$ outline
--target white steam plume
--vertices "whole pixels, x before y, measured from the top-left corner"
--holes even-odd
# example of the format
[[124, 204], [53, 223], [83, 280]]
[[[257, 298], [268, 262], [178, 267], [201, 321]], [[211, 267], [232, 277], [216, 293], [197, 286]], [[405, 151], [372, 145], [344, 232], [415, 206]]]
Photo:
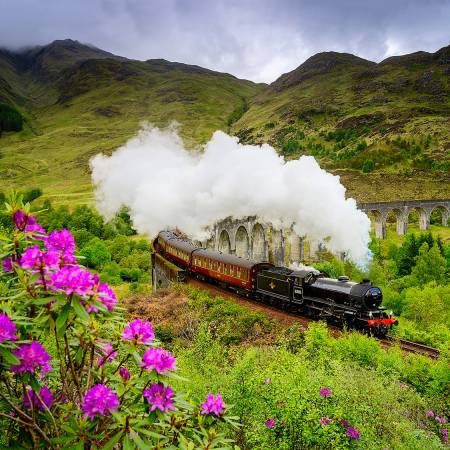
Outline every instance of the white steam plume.
[[266, 144], [259, 146], [238, 144], [238, 139], [220, 131], [216, 131], [201, 153], [186, 150], [174, 127], [163, 130], [145, 124], [139, 134], [109, 156], [98, 154], [91, 160], [92, 176], [99, 211], [107, 218], [111, 218], [123, 205], [129, 207], [134, 226], [139, 232], [154, 236], [162, 229], [177, 227], [193, 237], [201, 240], [207, 236], [205, 228], [226, 217], [241, 218], [254, 215], [277, 226], [289, 226], [293, 224], [295, 232], [317, 242], [327, 237], [327, 247], [334, 252], [345, 252], [355, 262], [364, 263], [369, 254], [368, 250], [370, 222], [366, 214], [357, 209], [355, 199], [345, 199], [345, 189], [337, 177], [321, 169], [313, 157], [303, 155], [299, 160], [286, 161], [270, 146]]

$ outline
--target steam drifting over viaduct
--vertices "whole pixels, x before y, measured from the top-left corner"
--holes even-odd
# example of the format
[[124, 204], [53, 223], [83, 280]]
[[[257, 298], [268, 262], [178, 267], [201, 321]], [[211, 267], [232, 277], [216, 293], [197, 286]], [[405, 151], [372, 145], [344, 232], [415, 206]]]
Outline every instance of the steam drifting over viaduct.
[[[322, 244], [317, 242], [309, 242], [303, 237], [297, 235], [290, 229], [279, 230], [269, 224], [259, 221], [257, 217], [250, 217], [245, 219], [237, 220], [229, 218], [216, 224], [212, 230], [212, 237], [207, 241], [198, 244], [216, 250], [259, 261], [266, 260], [279, 265], [297, 263], [305, 260], [314, 260], [317, 256], [317, 252], [324, 250]], [[389, 216], [393, 214], [396, 221], [396, 229], [398, 234], [407, 234], [409, 214], [414, 211], [419, 215], [419, 230], [428, 230], [430, 223], [430, 218], [433, 211], [437, 209], [441, 212], [442, 225], [447, 227], [450, 216], [450, 200], [413, 200], [411, 201], [404, 201], [369, 203], [359, 204], [359, 208], [368, 214], [374, 224], [375, 237], [382, 239], [386, 239], [386, 225]]]

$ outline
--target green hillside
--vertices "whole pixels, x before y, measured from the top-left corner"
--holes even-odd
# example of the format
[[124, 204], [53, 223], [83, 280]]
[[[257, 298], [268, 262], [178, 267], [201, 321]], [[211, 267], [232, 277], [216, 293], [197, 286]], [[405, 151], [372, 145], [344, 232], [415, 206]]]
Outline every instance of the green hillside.
[[446, 47], [433, 54], [422, 52], [388, 59], [378, 64], [348, 54], [326, 53], [315, 55], [295, 70], [282, 76], [269, 86], [238, 79], [233, 76], [189, 65], [160, 60], [136, 61], [116, 56], [99, 49], [69, 39], [15, 53], [0, 49], [0, 190], [16, 187], [40, 186], [55, 201], [87, 202], [91, 197], [88, 161], [95, 153], [112, 151], [136, 133], [142, 120], [165, 126], [173, 120], [180, 122], [180, 131], [189, 147], [206, 142], [216, 129], [228, 130], [247, 143], [271, 143], [287, 158], [295, 158], [302, 154], [313, 154], [325, 168], [340, 175], [350, 194], [362, 201], [401, 198], [450, 197], [450, 160], [449, 101], [450, 48]]
[[98, 152], [111, 152], [135, 134], [144, 120], [159, 125], [166, 125], [176, 119], [180, 124], [180, 132], [190, 146], [207, 141], [216, 129], [227, 130], [230, 117], [246, 103], [248, 99], [261, 91], [264, 86], [198, 67], [161, 60], [135, 61], [117, 57], [73, 41], [57, 41], [47, 47], [17, 55], [3, 51], [0, 55], [0, 81], [0, 102], [14, 106], [25, 118], [22, 132], [4, 132], [0, 140], [0, 190], [16, 186], [43, 186], [47, 195], [63, 201], [68, 198], [76, 202], [83, 202], [91, 196], [88, 160]]
[[413, 198], [449, 197], [450, 191], [450, 83], [450, 47], [446, 47], [433, 54], [423, 52], [389, 58], [378, 64], [351, 55], [331, 52], [317, 54], [293, 71], [282, 76], [264, 91], [252, 99], [245, 115], [231, 129], [245, 142], [254, 143], [269, 142], [289, 159], [304, 154], [314, 155], [324, 167], [340, 175], [352, 194], [361, 201]]

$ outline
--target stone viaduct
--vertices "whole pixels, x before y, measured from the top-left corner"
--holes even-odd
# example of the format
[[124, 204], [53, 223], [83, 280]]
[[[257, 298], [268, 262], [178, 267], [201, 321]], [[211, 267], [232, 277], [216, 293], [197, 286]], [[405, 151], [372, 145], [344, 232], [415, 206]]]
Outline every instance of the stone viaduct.
[[[312, 261], [320, 258], [320, 253], [325, 250], [323, 244], [316, 242], [311, 242], [296, 234], [290, 229], [277, 229], [270, 224], [264, 223], [256, 217], [250, 217], [240, 220], [229, 218], [218, 223], [213, 227], [210, 239], [198, 244], [215, 250], [258, 261], [269, 261], [278, 265], [299, 263], [306, 260]], [[409, 212], [417, 211], [419, 218], [419, 229], [424, 230], [429, 229], [431, 213], [436, 209], [440, 209], [443, 226], [447, 226], [450, 215], [450, 200], [413, 200], [409, 201], [383, 202], [359, 204], [358, 207], [369, 215], [374, 222], [375, 236], [382, 239], [386, 239], [386, 225], [389, 215], [393, 212], [397, 225], [397, 234], [406, 234], [408, 227]]]
[[450, 215], [450, 200], [412, 200], [406, 201], [384, 202], [359, 204], [358, 207], [372, 217], [374, 224], [374, 229], [376, 237], [382, 239], [386, 239], [386, 223], [390, 212], [394, 214], [396, 222], [396, 230], [399, 235], [403, 235], [407, 233], [410, 212], [416, 211], [419, 217], [419, 230], [428, 230], [430, 223], [430, 216], [434, 210], [439, 209], [441, 213], [442, 226], [448, 226], [448, 222]]

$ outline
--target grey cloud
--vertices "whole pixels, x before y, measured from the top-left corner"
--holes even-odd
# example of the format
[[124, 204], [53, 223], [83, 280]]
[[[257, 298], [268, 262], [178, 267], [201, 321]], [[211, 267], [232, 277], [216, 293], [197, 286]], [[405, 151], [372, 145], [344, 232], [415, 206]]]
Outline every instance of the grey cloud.
[[137, 59], [161, 58], [203, 66], [253, 80], [270, 82], [283, 73], [295, 68], [308, 57], [318, 52], [331, 50], [349, 52], [365, 58], [377, 61], [394, 54], [402, 54], [419, 50], [433, 51], [450, 43], [450, 0], [380, 0], [376, 1], [354, 0], [241, 0], [188, 1], [171, 0], [0, 0], [0, 45], [13, 48], [48, 43], [56, 39], [73, 38], [117, 54]]

